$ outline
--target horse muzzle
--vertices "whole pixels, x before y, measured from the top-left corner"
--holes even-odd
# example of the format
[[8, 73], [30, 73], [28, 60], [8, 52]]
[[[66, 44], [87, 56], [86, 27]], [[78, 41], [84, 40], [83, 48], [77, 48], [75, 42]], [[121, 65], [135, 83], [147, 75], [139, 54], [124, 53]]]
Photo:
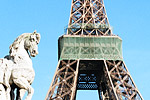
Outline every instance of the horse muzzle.
[[29, 54], [33, 57], [36, 57], [34, 56], [38, 55], [38, 51], [34, 50]]

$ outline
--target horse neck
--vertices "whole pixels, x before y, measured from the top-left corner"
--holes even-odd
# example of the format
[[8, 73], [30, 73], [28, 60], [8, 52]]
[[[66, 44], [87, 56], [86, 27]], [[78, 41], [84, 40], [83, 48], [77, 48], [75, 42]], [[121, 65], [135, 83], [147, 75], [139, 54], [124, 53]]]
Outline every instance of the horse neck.
[[26, 49], [24, 47], [24, 41], [22, 40], [18, 46], [18, 50], [15, 51], [18, 56], [29, 57], [29, 54], [28, 54]]
[[19, 45], [18, 46], [18, 50], [14, 51], [15, 55], [14, 56], [14, 61], [17, 65], [18, 64], [19, 67], [32, 67], [32, 61], [27, 51], [24, 47], [24, 41], [21, 41]]

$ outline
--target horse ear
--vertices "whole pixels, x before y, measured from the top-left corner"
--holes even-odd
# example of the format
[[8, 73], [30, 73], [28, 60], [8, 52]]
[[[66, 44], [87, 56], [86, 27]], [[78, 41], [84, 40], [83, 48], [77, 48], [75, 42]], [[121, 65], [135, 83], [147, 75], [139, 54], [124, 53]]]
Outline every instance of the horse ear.
[[40, 41], [40, 39], [41, 37], [39, 33], [36, 33], [37, 43], [37, 45]]
[[40, 37], [41, 38], [40, 34], [36, 32], [36, 30], [32, 33], [36, 35], [37, 43], [37, 45], [40, 41]]

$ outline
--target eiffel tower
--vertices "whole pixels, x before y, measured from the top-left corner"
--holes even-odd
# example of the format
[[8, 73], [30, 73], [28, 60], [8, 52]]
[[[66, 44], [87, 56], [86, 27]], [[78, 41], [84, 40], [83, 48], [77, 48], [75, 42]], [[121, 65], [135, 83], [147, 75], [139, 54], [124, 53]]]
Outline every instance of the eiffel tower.
[[69, 23], [66, 29], [66, 34], [60, 37], [59, 38], [58, 43], [59, 59], [55, 74], [45, 100], [75, 100], [76, 96], [77, 90], [98, 90], [99, 100], [143, 100], [143, 99], [136, 86], [123, 60], [122, 53], [122, 40], [119, 36], [113, 35], [111, 28], [108, 21], [103, 0], [72, 0], [71, 11]]

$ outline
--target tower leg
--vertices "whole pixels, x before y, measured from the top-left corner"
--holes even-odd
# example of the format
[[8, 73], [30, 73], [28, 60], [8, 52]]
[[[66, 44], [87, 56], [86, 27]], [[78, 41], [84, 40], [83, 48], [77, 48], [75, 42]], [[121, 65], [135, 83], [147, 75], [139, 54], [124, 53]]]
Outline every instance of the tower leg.
[[61, 60], [63, 61], [59, 61], [54, 77], [54, 78], [51, 85], [48, 93], [45, 100], [74, 100], [76, 91], [77, 76], [78, 74], [79, 61], [77, 60]]
[[[100, 100], [143, 100], [143, 99], [137, 88], [134, 83], [131, 76], [130, 75], [126, 66], [123, 61], [116, 60], [116, 61], [111, 60], [95, 61], [93, 60], [89, 61], [71, 60], [61, 60], [63, 61], [59, 61], [54, 78], [51, 85], [50, 89], [45, 100], [74, 100], [76, 99], [76, 95], [77, 89], [85, 89], [86, 90], [93, 89], [97, 89], [98, 91]], [[99, 70], [93, 70], [95, 71], [90, 70], [90, 72], [86, 69], [90, 68], [87, 66], [91, 66], [89, 67], [93, 68], [95, 67], [95, 69], [100, 68]], [[94, 85], [93, 84], [94, 81], [94, 84], [97, 84], [98, 88]], [[96, 75], [96, 71], [100, 73]], [[77, 83], [80, 86], [77, 88]], [[82, 68], [85, 70], [81, 70]], [[85, 73], [84, 71], [85, 71], [87, 72]], [[84, 75], [84, 76], [82, 75], [83, 73]], [[84, 84], [82, 83], [83, 81], [84, 83]]]
[[113, 88], [115, 95], [118, 100], [143, 100], [143, 99], [133, 81], [131, 76], [130, 75], [126, 66], [124, 62], [123, 61], [119, 61], [107, 60], [105, 63], [106, 68], [109, 78], [111, 84]]
[[79, 60], [78, 60], [76, 69], [75, 73], [74, 82], [72, 89], [71, 99], [69, 100], [75, 100], [76, 98], [77, 86], [78, 75], [79, 69]]

